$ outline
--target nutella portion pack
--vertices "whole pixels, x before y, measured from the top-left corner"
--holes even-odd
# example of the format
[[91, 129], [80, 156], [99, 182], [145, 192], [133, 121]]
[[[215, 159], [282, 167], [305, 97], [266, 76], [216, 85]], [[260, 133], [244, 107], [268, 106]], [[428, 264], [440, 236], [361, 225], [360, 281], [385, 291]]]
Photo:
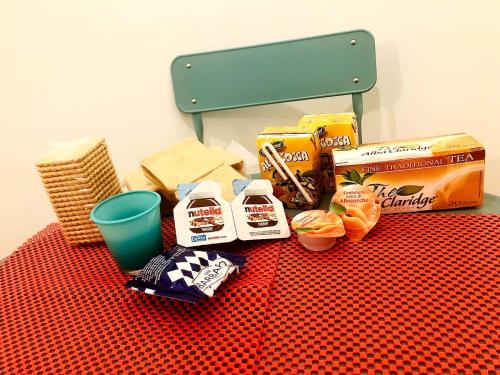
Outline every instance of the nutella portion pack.
[[286, 238], [290, 236], [290, 231], [285, 214], [282, 202], [273, 196], [273, 187], [269, 180], [260, 179], [258, 180], [233, 180], [233, 187], [236, 196], [231, 205], [238, 238], [242, 240], [255, 240], [277, 238]]
[[221, 187], [219, 183], [211, 181], [205, 181], [198, 183], [179, 184], [178, 188], [178, 192], [180, 200], [173, 211], [175, 223], [177, 242], [179, 244], [188, 247], [230, 242], [236, 239], [236, 233], [230, 204], [221, 197]]

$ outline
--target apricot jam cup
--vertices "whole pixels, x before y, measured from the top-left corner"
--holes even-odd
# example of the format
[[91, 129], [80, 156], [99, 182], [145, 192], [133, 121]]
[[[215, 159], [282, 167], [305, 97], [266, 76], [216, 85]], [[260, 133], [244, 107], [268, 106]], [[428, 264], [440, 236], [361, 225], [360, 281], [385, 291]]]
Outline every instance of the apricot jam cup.
[[357, 242], [364, 238], [369, 231], [373, 228], [380, 218], [381, 210], [381, 205], [371, 188], [357, 184], [353, 184], [345, 187], [340, 187], [332, 198], [332, 204], [336, 204], [343, 208], [344, 212], [339, 214], [344, 224], [346, 235], [352, 241]]
[[313, 251], [322, 251], [330, 249], [335, 245], [337, 238], [343, 236], [345, 233], [344, 226], [341, 218], [334, 213], [321, 210], [310, 210], [301, 213], [295, 216], [292, 221], [292, 228], [297, 232], [298, 240], [306, 249]]

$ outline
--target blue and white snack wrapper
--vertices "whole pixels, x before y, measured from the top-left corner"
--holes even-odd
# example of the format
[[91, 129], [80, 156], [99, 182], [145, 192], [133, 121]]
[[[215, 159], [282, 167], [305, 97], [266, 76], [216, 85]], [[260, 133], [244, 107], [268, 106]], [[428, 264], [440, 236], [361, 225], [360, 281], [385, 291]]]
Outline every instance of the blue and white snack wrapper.
[[213, 296], [215, 291], [227, 278], [231, 273], [239, 271], [246, 261], [246, 257], [234, 254], [188, 248], [180, 245], [174, 245], [171, 250], [152, 259], [136, 277], [125, 284], [126, 288], [150, 294], [163, 296], [194, 303]]

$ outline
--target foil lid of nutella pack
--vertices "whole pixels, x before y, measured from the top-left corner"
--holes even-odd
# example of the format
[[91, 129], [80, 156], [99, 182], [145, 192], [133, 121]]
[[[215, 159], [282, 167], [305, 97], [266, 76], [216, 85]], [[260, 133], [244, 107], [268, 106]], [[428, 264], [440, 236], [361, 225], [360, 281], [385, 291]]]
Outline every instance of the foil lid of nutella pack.
[[236, 233], [230, 204], [221, 197], [221, 185], [217, 182], [206, 181], [198, 183], [179, 184], [178, 191], [180, 201], [173, 210], [176, 231], [177, 243], [184, 246], [188, 247], [230, 242], [236, 239]]
[[290, 236], [290, 231], [285, 214], [282, 202], [273, 196], [273, 188], [270, 180], [261, 179], [257, 180], [233, 180], [233, 189], [236, 196], [231, 205], [238, 238], [242, 240], [256, 240], [276, 238], [286, 238]]

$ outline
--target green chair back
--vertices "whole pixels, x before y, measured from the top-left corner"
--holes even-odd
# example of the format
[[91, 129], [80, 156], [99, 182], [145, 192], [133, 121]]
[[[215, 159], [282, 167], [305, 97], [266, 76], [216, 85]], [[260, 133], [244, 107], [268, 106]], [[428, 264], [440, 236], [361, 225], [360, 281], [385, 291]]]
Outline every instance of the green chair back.
[[192, 114], [196, 133], [199, 140], [203, 142], [203, 133], [202, 112], [212, 111], [323, 97], [343, 95], [352, 95], [353, 109], [358, 119], [360, 144], [362, 140], [361, 123], [363, 111], [362, 93], [371, 89], [376, 81], [376, 64], [374, 38], [368, 31], [362, 30], [351, 31], [308, 38], [232, 49], [178, 56], [172, 62], [171, 71], [176, 103], [181, 111]]

